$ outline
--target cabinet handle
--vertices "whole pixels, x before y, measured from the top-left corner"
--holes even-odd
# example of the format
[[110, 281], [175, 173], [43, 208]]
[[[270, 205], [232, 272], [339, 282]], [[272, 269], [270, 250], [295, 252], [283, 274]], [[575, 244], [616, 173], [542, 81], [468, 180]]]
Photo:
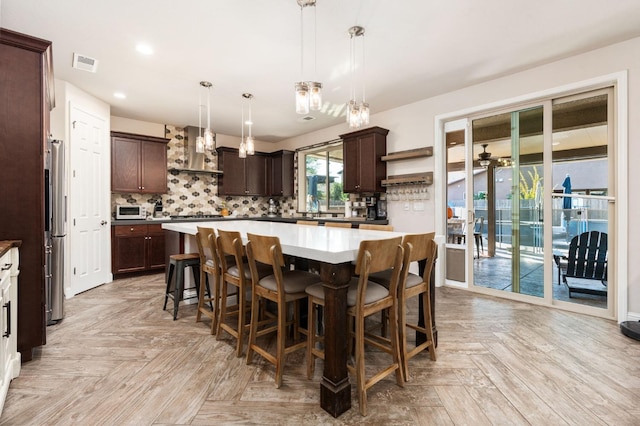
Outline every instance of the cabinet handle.
[[3, 266], [2, 266], [1, 270], [3, 271], [8, 270], [12, 267], [12, 263], [8, 263]]
[[7, 330], [4, 334], [3, 332], [3, 337], [10, 337], [11, 333], [11, 301], [9, 301], [3, 305], [3, 308], [6, 308], [7, 316], [6, 315]]
[[140, 188], [143, 190], [146, 188], [143, 186]]
[[133, 226], [131, 229], [130, 227], [130, 231], [133, 232], [134, 230]]

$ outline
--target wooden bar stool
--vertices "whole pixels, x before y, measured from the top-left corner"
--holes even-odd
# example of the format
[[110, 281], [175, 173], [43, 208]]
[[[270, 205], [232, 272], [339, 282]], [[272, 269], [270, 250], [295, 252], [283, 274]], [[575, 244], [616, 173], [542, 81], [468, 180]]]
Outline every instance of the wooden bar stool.
[[352, 227], [351, 223], [347, 222], [325, 222], [325, 227], [329, 227], [348, 228], [352, 228]]
[[[355, 340], [355, 364], [347, 366], [350, 374], [356, 377], [360, 410], [364, 417], [367, 413], [367, 390], [385, 377], [395, 373], [396, 383], [400, 388], [404, 386], [401, 363], [399, 335], [397, 325], [397, 287], [401, 278], [403, 257], [404, 251], [401, 245], [401, 236], [383, 240], [361, 241], [355, 270], [358, 276], [351, 279], [346, 299], [350, 334], [349, 347], [353, 345], [351, 338]], [[317, 328], [314, 311], [315, 305], [324, 306], [324, 291], [322, 283], [305, 288], [309, 298], [309, 309], [307, 347], [307, 378], [313, 377], [315, 357], [324, 359], [324, 351], [316, 347], [316, 342], [322, 342], [322, 337], [316, 335]], [[365, 318], [382, 311], [386, 309], [390, 311], [390, 338], [386, 338], [368, 333], [365, 329]], [[371, 368], [365, 369], [365, 344], [373, 346], [389, 354], [391, 359], [389, 364], [369, 378], [365, 377], [365, 372], [372, 374]], [[391, 270], [390, 289], [369, 280], [370, 274]]]
[[[200, 261], [200, 282], [205, 284], [199, 287], [198, 296], [198, 308], [195, 322], [199, 322], [203, 315], [211, 320], [210, 330], [213, 335], [217, 329], [219, 310], [220, 283], [221, 277], [221, 267], [216, 245], [215, 229], [197, 226], [197, 230], [196, 239], [199, 251]], [[209, 280], [209, 276], [213, 276], [213, 293], [211, 292]], [[205, 305], [209, 304], [209, 310]]]
[[389, 231], [393, 231], [393, 228], [394, 229], [392, 225], [369, 224], [360, 224], [358, 229], [367, 230], [372, 230]]
[[[163, 310], [166, 310], [167, 301], [169, 297], [173, 298], [174, 303], [173, 320], [177, 319], [178, 308], [180, 300], [183, 300], [184, 282], [184, 269], [190, 266], [192, 269], [197, 288], [199, 289], [200, 285], [200, 275], [199, 271], [200, 267], [200, 257], [199, 253], [190, 253], [188, 254], [178, 254], [170, 256], [170, 262]], [[173, 273], [177, 268], [175, 283], [172, 293], [171, 288]]]
[[[400, 344], [400, 352], [404, 379], [409, 382], [408, 361], [420, 352], [428, 350], [431, 361], [436, 361], [435, 343], [432, 329], [431, 304], [429, 285], [432, 267], [437, 256], [437, 245], [434, 240], [435, 232], [422, 234], [408, 234], [403, 237], [402, 244], [404, 251], [404, 259], [400, 280], [398, 284], [398, 329]], [[414, 297], [421, 297], [425, 327], [422, 327], [415, 323], [409, 323], [407, 319], [407, 301]], [[392, 270], [387, 270], [369, 275], [369, 280], [382, 285], [386, 288], [390, 288], [392, 276]], [[408, 344], [407, 333], [408, 329], [423, 333], [426, 337], [425, 341], [410, 348]], [[425, 268], [422, 276], [409, 272], [410, 263], [425, 261]]]
[[[297, 350], [306, 348], [307, 342], [300, 339], [300, 334], [307, 334], [306, 330], [300, 328], [298, 303], [307, 297], [306, 288], [321, 281], [319, 276], [308, 272], [293, 270], [286, 270], [279, 238], [275, 236], [265, 236], [247, 233], [248, 241], [246, 248], [252, 279], [252, 292], [251, 315], [249, 341], [246, 360], [247, 364], [251, 364], [255, 352], [276, 366], [275, 379], [277, 389], [281, 387], [285, 356]], [[268, 300], [277, 304], [277, 320], [275, 325], [269, 326], [261, 320], [262, 316], [258, 310], [263, 305], [260, 300]], [[293, 342], [288, 346], [285, 342], [287, 334], [287, 305], [290, 303], [294, 305], [293, 314]], [[276, 336], [275, 355], [269, 349], [274, 345], [260, 346], [257, 338], [275, 332]], [[272, 267], [272, 275], [260, 278], [258, 266], [261, 263]]]

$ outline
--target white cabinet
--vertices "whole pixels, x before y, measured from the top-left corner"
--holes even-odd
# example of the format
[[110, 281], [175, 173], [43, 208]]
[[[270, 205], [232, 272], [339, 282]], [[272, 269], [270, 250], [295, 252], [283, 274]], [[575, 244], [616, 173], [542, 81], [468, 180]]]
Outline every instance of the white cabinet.
[[0, 335], [0, 415], [2, 410], [11, 380], [19, 375], [21, 363], [20, 355], [17, 351], [17, 289], [19, 269], [19, 256], [18, 247], [10, 242], [10, 247], [0, 258]]

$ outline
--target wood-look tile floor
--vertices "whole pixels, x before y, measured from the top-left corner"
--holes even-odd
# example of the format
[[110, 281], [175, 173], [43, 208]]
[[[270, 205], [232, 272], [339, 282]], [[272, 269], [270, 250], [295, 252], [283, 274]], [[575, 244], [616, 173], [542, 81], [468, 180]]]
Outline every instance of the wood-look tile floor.
[[[336, 420], [319, 408], [319, 382], [322, 368], [318, 360], [315, 380], [307, 381], [303, 351], [289, 356], [282, 389], [274, 388], [274, 368], [256, 355], [256, 363], [246, 366], [244, 358], [236, 358], [229, 336], [218, 342], [209, 332], [208, 323], [195, 323], [195, 305], [181, 305], [177, 322], [163, 309], [163, 274], [118, 280], [66, 300], [66, 319], [48, 330], [48, 343], [36, 351], [33, 361], [23, 364], [21, 375], [11, 383], [0, 424], [39, 425], [135, 425], [306, 424], [531, 425], [640, 425], [640, 343], [623, 336], [614, 322], [447, 288], [438, 288], [436, 317], [439, 333], [438, 360], [432, 363], [424, 353], [410, 361], [411, 381], [399, 389], [391, 376], [369, 390], [369, 416], [360, 417], [354, 390], [351, 410]], [[367, 361], [375, 363], [378, 354], [372, 352]]]

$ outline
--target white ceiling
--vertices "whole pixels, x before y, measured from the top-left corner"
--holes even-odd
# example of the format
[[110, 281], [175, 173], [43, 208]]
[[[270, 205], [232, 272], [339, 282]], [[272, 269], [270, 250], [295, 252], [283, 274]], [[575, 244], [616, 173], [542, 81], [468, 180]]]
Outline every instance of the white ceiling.
[[[348, 27], [361, 24], [366, 30], [366, 93], [372, 114], [634, 37], [640, 36], [640, 0], [540, 0], [536, 1], [488, 0], [411, 1], [407, 0], [317, 0], [317, 79], [324, 84], [325, 109], [310, 114], [317, 119], [305, 122], [294, 110], [293, 84], [300, 79], [300, 9], [295, 0], [120, 0], [98, 1], [74, 0], [0, 0], [0, 23], [2, 27], [53, 41], [55, 77], [69, 82], [111, 105], [112, 116], [181, 126], [198, 124], [198, 99], [201, 79], [213, 82], [211, 125], [217, 133], [240, 136], [242, 92], [253, 93], [254, 137], [273, 142], [341, 123], [350, 88]], [[99, 59], [97, 74], [71, 69], [73, 52]], [[143, 42], [152, 46], [156, 53], [145, 57], [136, 51], [136, 44]], [[113, 97], [114, 92], [123, 91], [128, 96], [124, 101]], [[310, 71], [304, 79], [315, 79]]]

